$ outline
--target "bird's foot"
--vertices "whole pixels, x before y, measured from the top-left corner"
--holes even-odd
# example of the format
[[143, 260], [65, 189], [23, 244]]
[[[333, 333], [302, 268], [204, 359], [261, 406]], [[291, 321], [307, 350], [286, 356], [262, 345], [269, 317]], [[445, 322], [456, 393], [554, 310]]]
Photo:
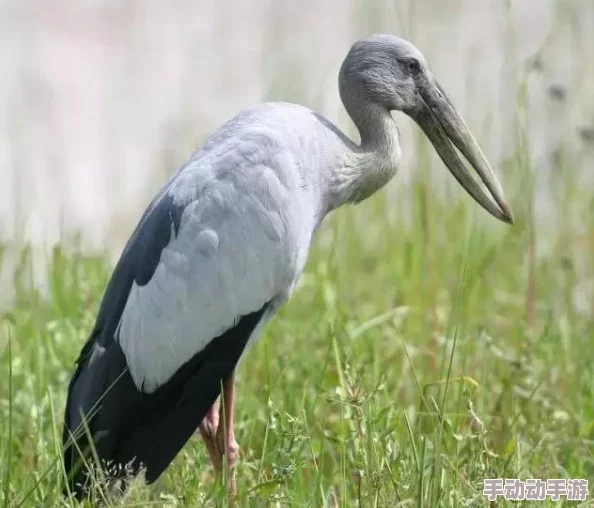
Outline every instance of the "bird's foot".
[[214, 468], [218, 472], [221, 466], [221, 457], [217, 440], [217, 436], [219, 425], [219, 400], [217, 399], [204, 418], [199, 426], [199, 430]]
[[[234, 469], [239, 459], [239, 446], [235, 438], [231, 425], [222, 425], [218, 399], [217, 401], [211, 408], [199, 426], [199, 430], [206, 447], [209, 457], [217, 475], [221, 475], [224, 471], [230, 497], [236, 495], [236, 483]], [[226, 426], [228, 431], [224, 432]]]
[[223, 428], [219, 427], [217, 434], [217, 446], [219, 451], [221, 468], [218, 471], [223, 472], [223, 467], [225, 468], [226, 478], [229, 496], [236, 496], [236, 490], [235, 467], [239, 459], [239, 455], [240, 451], [239, 446], [232, 432], [226, 435]]

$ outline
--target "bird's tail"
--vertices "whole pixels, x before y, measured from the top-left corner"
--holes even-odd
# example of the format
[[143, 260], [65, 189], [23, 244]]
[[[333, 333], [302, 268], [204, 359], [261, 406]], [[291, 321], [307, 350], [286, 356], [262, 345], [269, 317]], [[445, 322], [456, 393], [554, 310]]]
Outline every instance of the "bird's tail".
[[118, 344], [112, 341], [106, 348], [98, 344], [93, 335], [81, 352], [76, 370], [70, 382], [65, 410], [63, 436], [63, 459], [67, 483], [64, 487], [65, 495], [70, 491], [79, 499], [85, 496], [99, 460], [102, 467], [112, 458], [121, 420], [117, 401], [126, 383], [122, 382], [127, 373], [125, 358]]
[[232, 328], [224, 332], [180, 367], [170, 379], [150, 394], [137, 388], [129, 372], [124, 354], [117, 341], [111, 340], [103, 346], [98, 339], [86, 345], [79, 359], [78, 366], [69, 387], [64, 430], [64, 463], [70, 491], [79, 499], [88, 495], [90, 479], [88, 471], [98, 464], [109, 480], [124, 480], [135, 475], [142, 469], [149, 484], [158, 478], [192, 435], [220, 393], [221, 385], [233, 372], [253, 331], [262, 318], [267, 308], [268, 303], [259, 310], [242, 317]]

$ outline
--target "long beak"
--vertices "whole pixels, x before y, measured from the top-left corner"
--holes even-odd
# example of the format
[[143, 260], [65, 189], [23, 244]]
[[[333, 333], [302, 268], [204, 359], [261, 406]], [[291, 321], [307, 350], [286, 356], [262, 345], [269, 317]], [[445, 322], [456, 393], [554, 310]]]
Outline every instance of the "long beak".
[[[481, 149], [464, 121], [437, 82], [432, 78], [422, 77], [417, 84], [423, 101], [423, 106], [412, 117], [417, 122], [434, 146], [442, 160], [456, 179], [473, 198], [486, 210], [498, 219], [513, 225], [514, 220], [512, 212], [506, 201], [500, 184], [491, 169]], [[474, 169], [490, 193], [490, 197], [465, 165], [458, 153], [456, 147]]]

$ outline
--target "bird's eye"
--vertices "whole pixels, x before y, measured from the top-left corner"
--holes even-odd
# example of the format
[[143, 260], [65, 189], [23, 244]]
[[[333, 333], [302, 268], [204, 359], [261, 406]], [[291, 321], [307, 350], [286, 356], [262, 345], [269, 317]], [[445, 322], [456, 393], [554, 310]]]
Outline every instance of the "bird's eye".
[[415, 74], [419, 72], [420, 70], [420, 64], [418, 60], [414, 59], [409, 59], [405, 61], [405, 66], [407, 70], [410, 74]]

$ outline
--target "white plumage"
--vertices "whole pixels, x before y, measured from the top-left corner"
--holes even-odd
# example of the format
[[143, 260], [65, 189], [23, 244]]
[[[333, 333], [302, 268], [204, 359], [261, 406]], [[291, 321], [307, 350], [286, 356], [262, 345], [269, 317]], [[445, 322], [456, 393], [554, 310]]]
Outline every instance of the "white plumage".
[[[136, 386], [149, 394], [170, 379], [180, 366], [204, 348], [210, 341], [235, 325], [238, 319], [270, 302], [276, 307], [288, 297], [304, 266], [314, 230], [323, 218], [318, 201], [321, 194], [319, 184], [307, 177], [315, 172], [299, 170], [308, 165], [327, 166], [326, 157], [336, 157], [334, 153], [322, 152], [312, 157], [304, 148], [303, 142], [292, 126], [297, 122], [301, 125], [309, 121], [313, 130], [319, 122], [311, 110], [287, 104], [267, 104], [244, 113], [222, 128], [224, 132], [233, 132], [233, 136], [219, 140], [216, 133], [178, 174], [166, 192], [185, 207], [177, 236], [173, 231], [170, 243], [164, 248], [152, 279], [144, 287], [134, 283], [122, 315], [118, 337]], [[254, 130], [255, 119], [263, 124]], [[293, 134], [294, 143], [287, 143]]]

